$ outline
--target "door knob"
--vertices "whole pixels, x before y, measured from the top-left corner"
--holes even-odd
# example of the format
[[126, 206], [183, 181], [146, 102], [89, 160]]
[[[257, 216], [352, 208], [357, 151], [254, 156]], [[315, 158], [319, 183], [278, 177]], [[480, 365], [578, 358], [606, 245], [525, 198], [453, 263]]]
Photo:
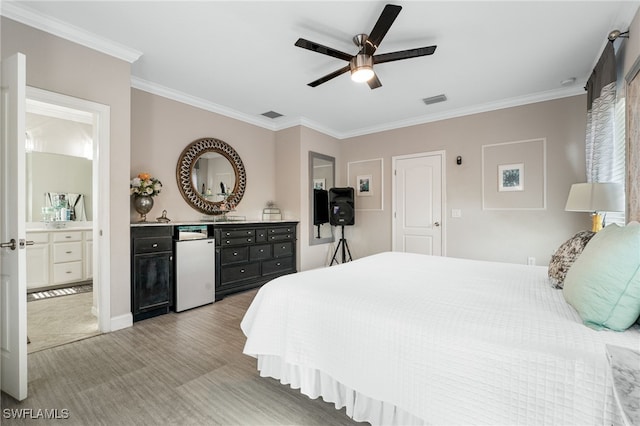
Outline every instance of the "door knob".
[[14, 239], [12, 239], [8, 242], [4, 243], [0, 243], [0, 248], [10, 248], [11, 250], [15, 250], [17, 246], [16, 245], [16, 240]]
[[434, 224], [437, 228], [438, 226], [439, 228], [440, 224], [439, 222], [435, 222]]

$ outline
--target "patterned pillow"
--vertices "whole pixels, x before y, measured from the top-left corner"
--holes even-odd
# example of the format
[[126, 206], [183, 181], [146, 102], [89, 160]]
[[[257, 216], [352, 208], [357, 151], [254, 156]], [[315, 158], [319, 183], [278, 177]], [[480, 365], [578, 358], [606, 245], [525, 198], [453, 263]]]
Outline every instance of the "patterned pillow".
[[595, 234], [593, 231], [580, 231], [560, 246], [552, 256], [549, 265], [548, 274], [551, 284], [554, 288], [562, 289], [564, 284], [565, 277], [568, 271], [574, 262], [582, 252], [584, 248]]

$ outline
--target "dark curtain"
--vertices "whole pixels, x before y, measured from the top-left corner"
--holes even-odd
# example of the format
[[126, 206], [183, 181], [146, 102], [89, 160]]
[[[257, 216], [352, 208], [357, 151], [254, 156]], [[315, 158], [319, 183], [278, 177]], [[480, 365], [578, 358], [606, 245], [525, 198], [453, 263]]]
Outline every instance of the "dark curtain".
[[588, 182], [609, 182], [613, 181], [614, 143], [615, 107], [616, 99], [616, 65], [614, 48], [612, 42], [607, 44], [586, 85], [588, 102], [586, 140], [586, 169]]

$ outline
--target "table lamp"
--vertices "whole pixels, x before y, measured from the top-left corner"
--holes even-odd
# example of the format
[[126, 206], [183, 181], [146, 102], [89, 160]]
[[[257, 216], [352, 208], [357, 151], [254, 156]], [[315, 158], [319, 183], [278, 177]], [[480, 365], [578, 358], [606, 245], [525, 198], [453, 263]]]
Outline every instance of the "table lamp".
[[624, 205], [623, 186], [618, 183], [578, 183], [572, 185], [564, 211], [588, 212], [592, 212], [592, 231], [597, 232], [603, 228], [603, 218], [600, 212], [615, 211], [624, 211]]

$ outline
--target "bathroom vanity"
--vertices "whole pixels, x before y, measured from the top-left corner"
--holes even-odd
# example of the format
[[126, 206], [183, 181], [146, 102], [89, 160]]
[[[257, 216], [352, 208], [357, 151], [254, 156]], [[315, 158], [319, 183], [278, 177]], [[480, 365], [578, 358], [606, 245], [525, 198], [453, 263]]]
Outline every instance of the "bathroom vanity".
[[28, 267], [27, 272], [27, 288], [29, 292], [38, 289], [43, 289], [92, 280], [92, 268], [93, 236], [91, 227], [76, 226], [62, 229], [27, 229], [27, 240], [33, 241], [33, 245], [27, 246], [26, 254]]
[[208, 237], [213, 236], [215, 246], [214, 255], [209, 261], [213, 263], [215, 280], [214, 296], [216, 301], [234, 293], [258, 287], [278, 276], [296, 272], [296, 221], [231, 221], [206, 223], [183, 222], [170, 224], [148, 223], [131, 224], [131, 286], [132, 314], [135, 321], [167, 313], [171, 310], [175, 310], [175, 299], [176, 289], [180, 284], [175, 273], [176, 263], [175, 243], [178, 237], [178, 227], [188, 225], [206, 225]]

